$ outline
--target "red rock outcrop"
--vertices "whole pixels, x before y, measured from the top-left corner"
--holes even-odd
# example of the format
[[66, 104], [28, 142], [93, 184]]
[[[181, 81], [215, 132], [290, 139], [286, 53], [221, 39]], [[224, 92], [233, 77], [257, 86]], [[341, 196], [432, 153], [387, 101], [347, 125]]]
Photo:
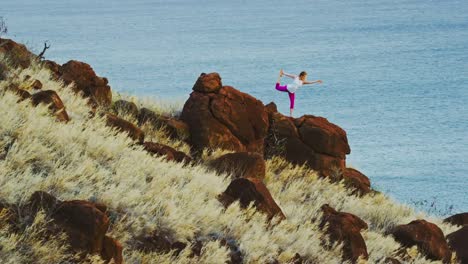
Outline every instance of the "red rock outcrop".
[[461, 226], [468, 225], [468, 212], [464, 212], [466, 213], [462, 213], [451, 216], [445, 219], [444, 218], [444, 222], [451, 223], [449, 224], [457, 225]]
[[347, 186], [354, 189], [354, 194], [363, 195], [368, 194], [371, 190], [370, 185], [370, 181], [367, 176], [366, 176], [357, 170], [355, 169], [350, 168], [346, 168], [343, 174], [343, 177]]
[[13, 67], [20, 67], [24, 69], [29, 67], [33, 59], [38, 58], [28, 50], [25, 45], [17, 43], [10, 39], [0, 39], [0, 53], [4, 53], [11, 62]]
[[268, 129], [268, 117], [262, 102], [247, 94], [241, 92], [229, 86], [222, 86], [221, 79], [217, 73], [212, 73], [208, 74], [202, 74], [198, 79], [189, 98], [185, 104], [181, 116], [181, 120], [188, 124], [190, 131], [190, 136], [189, 141], [195, 152], [198, 152], [205, 148], [211, 149], [220, 148], [236, 151], [248, 151], [252, 152], [263, 153], [263, 142]]
[[351, 152], [348, 143], [346, 133], [343, 129], [327, 121], [327, 119], [310, 115], [306, 115], [296, 119], [284, 116], [276, 111], [276, 107], [272, 102], [266, 108], [269, 114], [270, 125], [268, 136], [265, 141], [265, 154], [267, 157], [277, 155], [285, 157], [287, 160], [295, 164], [305, 164], [325, 176], [336, 177], [344, 172], [345, 168], [345, 156]]
[[363, 229], [367, 229], [368, 225], [361, 219], [353, 214], [342, 212], [338, 212], [327, 204], [322, 206], [323, 216], [319, 228], [325, 229], [325, 233], [329, 236], [330, 242], [334, 243], [336, 242], [343, 243], [343, 260], [349, 260], [355, 263], [361, 255], [364, 259], [368, 258], [367, 248], [364, 240], [360, 232]]
[[32, 79], [30, 75], [26, 75], [23, 81], [23, 85], [22, 88], [28, 90], [38, 90], [42, 89], [43, 85], [40, 81], [36, 79]]
[[109, 106], [112, 102], [112, 95], [110, 85], [109, 87], [107, 78], [100, 77], [96, 75], [96, 74], [89, 64], [82, 62], [72, 60], [60, 66], [59, 75], [66, 85], [67, 84], [73, 83], [75, 84], [73, 88], [75, 92], [81, 92], [85, 97], [90, 98], [90, 102], [93, 107], [100, 106]]
[[154, 155], [159, 156], [165, 156], [167, 161], [174, 161], [178, 162], [189, 163], [192, 161], [190, 157], [183, 152], [175, 150], [174, 148], [161, 144], [153, 142], [145, 142], [143, 145], [145, 150]]
[[221, 78], [218, 73], [212, 73], [208, 74], [202, 73], [194, 85], [193, 90], [195, 91], [204, 93], [217, 92], [222, 88], [222, 85]]
[[68, 234], [72, 248], [91, 253], [99, 253], [102, 251], [104, 238], [109, 226], [109, 219], [104, 213], [94, 206], [94, 204], [86, 201], [75, 200], [71, 201], [66, 201], [59, 204], [54, 211], [52, 217], [59, 226]]
[[252, 202], [256, 208], [267, 215], [269, 220], [278, 215], [280, 219], [284, 219], [285, 216], [280, 208], [274, 200], [266, 186], [263, 183], [261, 179], [253, 178], [238, 178], [233, 180], [224, 192], [218, 197], [220, 201], [224, 206], [228, 206], [235, 201], [239, 201], [240, 205], [244, 208], [248, 207]]
[[266, 165], [262, 155], [257, 153], [249, 152], [237, 152], [223, 155], [209, 162], [208, 166], [213, 169], [220, 174], [229, 174], [236, 178], [258, 178], [263, 179], [265, 176]]
[[[74, 90], [77, 92], [81, 92], [86, 97], [90, 98], [90, 102], [93, 107], [100, 106], [109, 106], [112, 101], [112, 92], [107, 79], [97, 76], [89, 64], [77, 61], [70, 61], [61, 66], [53, 61], [46, 60], [42, 62], [44, 66], [51, 70], [53, 76], [57, 79], [62, 79], [65, 84], [75, 83]], [[33, 60], [38, 60], [38, 57], [32, 53], [23, 45], [15, 42], [9, 39], [0, 39], [0, 53], [4, 53], [10, 60], [13, 67], [28, 68]], [[41, 85], [37, 82], [32, 84], [37, 90]], [[0, 79], [4, 77], [0, 75]], [[5, 65], [0, 66], [5, 68]]]
[[456, 253], [457, 259], [461, 264], [468, 264], [468, 226], [463, 226], [462, 228], [448, 235], [447, 238], [449, 247]]
[[128, 136], [134, 140], [140, 143], [143, 143], [144, 139], [144, 132], [139, 128], [130, 122], [123, 119], [112, 114], [108, 113], [106, 116], [106, 123], [108, 126], [116, 128], [118, 131], [122, 132], [127, 133]]
[[451, 257], [451, 253], [442, 231], [437, 225], [423, 220], [416, 220], [404, 225], [398, 225], [392, 232], [393, 238], [405, 247], [411, 247], [415, 245], [417, 246], [419, 251], [426, 255], [429, 259], [436, 260], [441, 260], [445, 263], [449, 262]]
[[36, 93], [31, 96], [31, 100], [33, 105], [36, 106], [40, 104], [44, 104], [49, 105], [49, 110], [56, 116], [59, 121], [66, 122], [70, 120], [68, 115], [65, 109], [65, 107], [62, 101], [56, 92], [52, 90], [43, 90], [45, 91], [40, 91]]
[[[52, 223], [60, 230], [66, 233], [72, 251], [80, 253], [80, 255], [87, 254], [100, 254], [105, 261], [113, 261], [117, 264], [123, 263], [122, 254], [122, 246], [113, 238], [106, 236], [109, 225], [109, 220], [105, 212], [105, 207], [99, 205], [91, 202], [81, 200], [63, 201], [58, 200], [53, 196], [45, 192], [38, 191], [32, 194], [23, 211], [25, 214], [29, 214], [30, 218], [34, 218], [35, 214], [42, 209], [53, 221]], [[57, 229], [52, 227], [48, 229], [52, 232]]]

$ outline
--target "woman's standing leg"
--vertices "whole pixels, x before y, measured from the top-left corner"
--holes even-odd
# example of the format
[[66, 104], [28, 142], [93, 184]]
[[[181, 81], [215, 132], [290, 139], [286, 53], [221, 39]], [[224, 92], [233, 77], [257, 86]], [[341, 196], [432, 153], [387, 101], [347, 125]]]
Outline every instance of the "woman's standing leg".
[[292, 118], [295, 102], [295, 93], [292, 93], [288, 92], [289, 97], [290, 101], [290, 115]]

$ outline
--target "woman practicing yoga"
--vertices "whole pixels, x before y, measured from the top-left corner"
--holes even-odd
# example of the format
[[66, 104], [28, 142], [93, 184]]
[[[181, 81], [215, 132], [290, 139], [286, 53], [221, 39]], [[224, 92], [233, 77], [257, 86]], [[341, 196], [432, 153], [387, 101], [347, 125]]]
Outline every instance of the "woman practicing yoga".
[[[306, 81], [307, 75], [306, 71], [302, 71], [298, 76], [293, 74], [291, 74], [285, 73], [281, 68], [277, 83], [276, 84], [276, 90], [284, 92], [288, 92], [289, 97], [290, 101], [290, 115], [292, 118], [294, 108], [295, 96], [295, 92], [303, 85], [318, 83], [321, 84], [323, 80], [311, 81], [313, 82]], [[281, 86], [280, 83], [281, 77], [284, 75], [293, 79], [295, 80], [290, 84], [285, 85]]]

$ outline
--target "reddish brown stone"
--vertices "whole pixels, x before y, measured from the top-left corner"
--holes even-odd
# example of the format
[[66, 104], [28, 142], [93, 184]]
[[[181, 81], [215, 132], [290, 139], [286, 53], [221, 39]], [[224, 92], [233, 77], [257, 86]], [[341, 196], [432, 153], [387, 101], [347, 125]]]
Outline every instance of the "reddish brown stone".
[[255, 152], [263, 154], [263, 148], [264, 140], [267, 134], [268, 128], [268, 115], [265, 110], [264, 106], [262, 102], [247, 94], [241, 92], [229, 86], [224, 86], [214, 98], [211, 102], [211, 111], [214, 117], [230, 130], [233, 135], [241, 141], [247, 151]]
[[448, 235], [447, 238], [449, 247], [456, 253], [457, 259], [461, 264], [468, 264], [468, 226], [466, 225], [460, 229]]
[[349, 260], [355, 263], [361, 255], [366, 259], [368, 258], [367, 248], [364, 240], [360, 232], [363, 229], [367, 229], [368, 225], [360, 218], [350, 213], [338, 212], [327, 204], [322, 206], [323, 217], [319, 226], [323, 229], [326, 228], [325, 232], [329, 235], [329, 238], [332, 243], [338, 242], [339, 243], [343, 243], [343, 260]]
[[73, 83], [75, 84], [73, 88], [75, 92], [80, 92], [86, 97], [90, 98], [90, 101], [93, 106], [109, 106], [112, 102], [112, 94], [111, 89], [106, 78], [98, 77], [90, 65], [83, 62], [75, 61], [72, 60], [68, 62], [61, 66], [60, 71], [61, 75], [60, 78], [67, 84]]
[[370, 186], [370, 182], [368, 178], [363, 174], [357, 170], [350, 168], [346, 168], [343, 174], [343, 177], [345, 181], [346, 185], [354, 189], [355, 190], [353, 193], [361, 195], [365, 195], [371, 191]]
[[339, 127], [331, 123], [326, 119], [322, 117], [318, 117], [310, 115], [306, 115], [295, 120], [295, 123], [300, 133], [302, 140], [315, 151], [319, 153], [341, 158], [345, 158], [345, 155], [350, 153], [350, 149], [347, 140], [346, 132]]
[[278, 112], [277, 107], [277, 105], [273, 102], [268, 103], [270, 104], [265, 105], [265, 109], [269, 114]]
[[19, 67], [24, 69], [29, 67], [32, 61], [37, 57], [28, 50], [25, 45], [17, 43], [15, 41], [8, 39], [0, 39], [0, 53], [5, 54], [14, 68]]
[[449, 223], [454, 225], [465, 226], [463, 225], [468, 225], [468, 212], [464, 213], [462, 213], [451, 216], [445, 219], [444, 222]]
[[109, 226], [109, 220], [106, 215], [95, 207], [93, 203], [85, 201], [73, 200], [75, 201], [67, 201], [63, 202], [57, 207], [52, 216], [56, 223], [67, 233], [71, 245], [74, 250], [80, 250], [91, 253], [102, 253], [104, 238]]
[[127, 121], [115, 115], [107, 113], [106, 118], [106, 123], [108, 126], [116, 128], [118, 131], [122, 132], [127, 133], [129, 137], [136, 141], [140, 143], [143, 143], [144, 139], [144, 132], [139, 128], [130, 122]]
[[112, 263], [117, 264], [122, 264], [123, 262], [122, 249], [123, 249], [121, 244], [116, 240], [110, 237], [106, 236], [105, 236], [103, 241], [101, 255], [104, 260], [108, 262], [112, 261]]
[[46, 192], [41, 191], [37, 191], [32, 194], [27, 203], [27, 207], [30, 214], [35, 215], [39, 210], [43, 210], [48, 213], [49, 213], [55, 210], [55, 209], [61, 202], [60, 200]]
[[271, 129], [274, 129], [274, 133], [279, 137], [284, 138], [294, 137], [295, 138], [299, 138], [299, 134], [297, 129], [294, 123], [294, 119], [290, 117], [287, 117], [277, 112], [274, 112], [270, 114]]
[[398, 225], [392, 232], [393, 238], [405, 247], [411, 247], [416, 245], [421, 253], [425, 254], [429, 259], [436, 260], [441, 260], [445, 263], [449, 262], [451, 257], [451, 253], [441, 229], [435, 224], [422, 220], [416, 220], [404, 225]]
[[40, 104], [44, 104], [49, 105], [49, 110], [56, 116], [59, 121], [66, 122], [70, 120], [62, 101], [56, 92], [52, 90], [45, 90], [36, 93], [32, 95], [31, 99], [34, 106], [36, 106]]
[[265, 213], [268, 217], [268, 219], [272, 219], [274, 216], [278, 216], [283, 220], [285, 216], [278, 205], [276, 203], [267, 188], [263, 183], [261, 179], [253, 178], [238, 178], [233, 180], [227, 188], [219, 197], [222, 204], [227, 207], [233, 202], [238, 200], [242, 208], [247, 208], [252, 202], [259, 211]]
[[275, 111], [275, 107], [270, 105], [268, 112], [270, 124], [268, 135], [265, 141], [265, 157], [278, 156], [284, 157], [289, 161], [295, 164], [302, 165], [304, 164], [319, 172], [321, 175], [333, 178], [342, 174], [345, 169], [345, 155], [350, 152], [346, 134], [342, 129], [335, 125], [330, 123], [324, 118], [307, 115], [297, 119], [285, 116]]
[[39, 90], [42, 89], [43, 85], [42, 84], [39, 80], [35, 80], [29, 85], [29, 89], [35, 90]]
[[204, 89], [196, 89], [196, 85], [188, 101], [185, 103], [181, 118], [190, 127], [190, 142], [195, 151], [200, 151], [205, 148], [212, 149], [219, 148], [237, 151], [249, 151], [263, 154], [263, 144], [267, 133], [268, 125], [268, 116], [262, 103], [251, 96], [228, 86], [224, 86], [218, 90], [209, 93], [201, 92]]
[[48, 60], [44, 60], [43, 63], [44, 67], [50, 70], [51, 73], [53, 78], [58, 79], [61, 75], [61, 69], [60, 71], [61, 66], [57, 63], [53, 61]]
[[208, 166], [213, 169], [218, 173], [223, 174], [231, 174], [235, 178], [258, 178], [263, 179], [265, 176], [265, 171], [266, 167], [265, 162], [263, 158], [260, 154], [251, 152], [238, 152], [234, 153], [231, 153], [220, 156], [220, 157], [209, 162]]
[[157, 156], [165, 156], [168, 161], [173, 161], [180, 162], [189, 163], [191, 162], [191, 158], [183, 152], [175, 150], [174, 148], [162, 144], [151, 142], [145, 142], [144, 145], [145, 150], [152, 154], [156, 155]]
[[228, 128], [218, 121], [212, 114], [210, 108], [210, 101], [214, 94], [208, 94], [208, 95], [196, 92], [192, 92], [189, 99], [184, 106], [181, 118], [184, 122], [188, 124], [190, 131], [190, 136], [189, 141], [194, 151], [199, 153], [206, 148], [213, 148], [211, 149], [219, 148], [238, 151], [245, 151], [245, 146], [230, 132]]
[[208, 74], [202, 73], [199, 77], [194, 85], [193, 90], [196, 91], [205, 93], [216, 92], [221, 89], [222, 85], [221, 78], [218, 73], [210, 73]]
[[105, 236], [109, 226], [109, 220], [106, 214], [107, 207], [104, 205], [81, 200], [75, 200], [63, 202], [48, 193], [41, 191], [36, 191], [31, 196], [23, 208], [21, 208], [22, 220], [23, 223], [32, 223], [37, 213], [42, 210], [53, 220], [44, 231], [46, 237], [52, 234], [56, 235], [60, 232], [66, 232], [71, 251], [83, 257], [87, 254], [101, 254], [104, 260], [109, 261], [113, 260], [116, 263], [122, 263], [122, 247], [115, 239]]

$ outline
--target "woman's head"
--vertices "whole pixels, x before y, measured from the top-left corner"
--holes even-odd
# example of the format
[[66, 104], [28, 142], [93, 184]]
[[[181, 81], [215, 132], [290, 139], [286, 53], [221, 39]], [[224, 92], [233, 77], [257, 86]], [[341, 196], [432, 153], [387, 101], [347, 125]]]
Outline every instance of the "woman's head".
[[299, 75], [299, 79], [303, 81], [306, 80], [307, 76], [307, 73], [304, 71], [302, 71]]

